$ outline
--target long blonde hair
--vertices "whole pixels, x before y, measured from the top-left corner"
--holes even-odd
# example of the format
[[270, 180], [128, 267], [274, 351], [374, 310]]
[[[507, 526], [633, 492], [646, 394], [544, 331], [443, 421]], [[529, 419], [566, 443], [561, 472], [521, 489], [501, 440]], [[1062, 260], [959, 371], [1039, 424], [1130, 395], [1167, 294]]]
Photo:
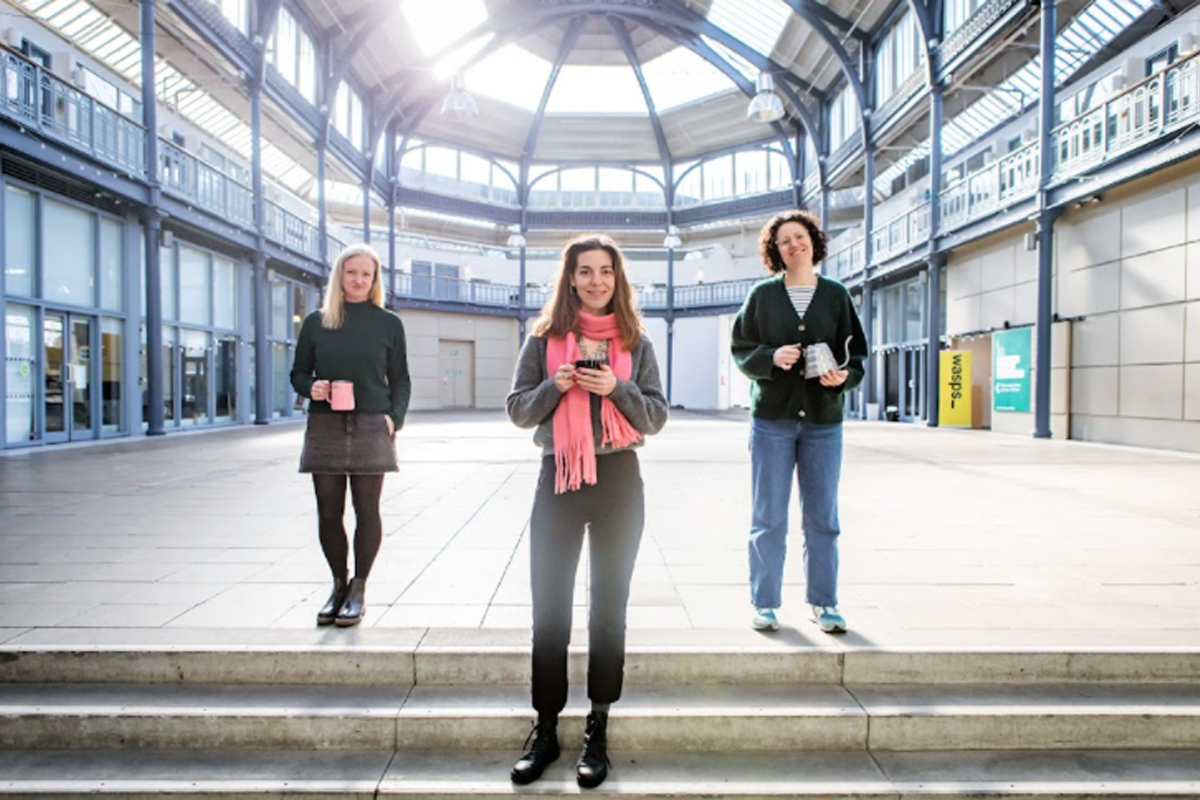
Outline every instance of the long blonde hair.
[[571, 279], [577, 267], [580, 254], [600, 249], [607, 252], [612, 260], [614, 273], [614, 292], [611, 304], [625, 351], [631, 351], [640, 339], [643, 329], [634, 301], [632, 288], [626, 273], [624, 256], [614, 240], [606, 234], [592, 233], [578, 236], [568, 242], [563, 249], [560, 268], [553, 292], [532, 327], [534, 336], [564, 337], [567, 332], [576, 332], [582, 302], [571, 286]]
[[321, 309], [323, 327], [329, 329], [338, 329], [342, 327], [345, 316], [345, 302], [342, 281], [344, 264], [350, 258], [356, 256], [365, 256], [372, 260], [375, 266], [373, 280], [368, 299], [376, 306], [383, 307], [385, 302], [385, 296], [382, 278], [380, 255], [369, 245], [364, 243], [348, 245], [339, 255], [329, 276]]

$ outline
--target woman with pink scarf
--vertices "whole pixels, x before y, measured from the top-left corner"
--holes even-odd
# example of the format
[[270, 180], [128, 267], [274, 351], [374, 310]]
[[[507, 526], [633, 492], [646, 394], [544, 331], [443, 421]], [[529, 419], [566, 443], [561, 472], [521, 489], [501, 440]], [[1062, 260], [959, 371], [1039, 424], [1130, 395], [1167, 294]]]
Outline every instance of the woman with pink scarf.
[[507, 403], [509, 416], [518, 427], [537, 429], [533, 439], [544, 451], [530, 522], [531, 581], [533, 612], [532, 699], [538, 718], [510, 775], [515, 784], [531, 784], [560, 754], [556, 724], [568, 697], [567, 671], [575, 577], [586, 530], [590, 557], [588, 696], [591, 702], [582, 752], [576, 765], [577, 783], [586, 789], [600, 785], [608, 774], [607, 729], [609, 706], [620, 697], [623, 681], [627, 600], [644, 522], [644, 496], [636, 448], [665, 425], [668, 408], [651, 342], [644, 335], [619, 248], [609, 236], [590, 233], [566, 244], [556, 287], [521, 351]]

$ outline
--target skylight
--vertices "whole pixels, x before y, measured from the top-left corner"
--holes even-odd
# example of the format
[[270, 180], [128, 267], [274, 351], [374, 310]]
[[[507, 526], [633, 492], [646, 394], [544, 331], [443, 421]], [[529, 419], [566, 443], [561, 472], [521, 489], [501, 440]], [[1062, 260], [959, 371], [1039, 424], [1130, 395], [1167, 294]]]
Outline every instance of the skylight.
[[[1036, 104], [1040, 96], [1040, 55], [1033, 58], [1007, 80], [982, 97], [944, 126], [943, 133], [943, 158], [948, 159], [1003, 122], [1014, 118]], [[1061, 86], [1090, 58], [1115, 38], [1154, 4], [1154, 0], [1096, 0], [1076, 17], [1059, 35], [1055, 63], [1055, 86]], [[930, 152], [929, 141], [925, 140], [878, 176], [875, 189], [887, 190], [898, 175]]]
[[787, 4], [776, 0], [713, 0], [707, 16], [712, 23], [753, 48], [764, 56], [770, 56], [780, 36], [792, 13]]
[[453, 42], [464, 33], [473, 29], [487, 20], [488, 12], [483, 0], [401, 0], [401, 10], [409, 26], [413, 39], [424, 56], [432, 56]]
[[661, 113], [735, 88], [729, 78], [712, 64], [685, 47], [679, 47], [642, 65], [642, 71], [657, 109]]
[[[23, 8], [68, 38], [136, 86], [141, 84], [141, 50], [139, 41], [85, 0], [19, 0]], [[247, 125], [210, 95], [162, 59], [156, 59], [156, 93], [165, 107], [173, 109], [237, 152], [245, 154], [250, 150], [251, 131]], [[266, 173], [294, 192], [311, 178], [310, 172], [265, 139], [263, 145], [263, 168]]]
[[548, 102], [547, 113], [628, 114], [648, 114], [648, 110], [635, 76], [631, 68], [627, 66], [604, 66], [566, 65], [561, 70]]
[[549, 62], [528, 52], [517, 44], [510, 44], [501, 48], [467, 71], [466, 80], [468, 91], [484, 95], [532, 112], [536, 110], [552, 68]]

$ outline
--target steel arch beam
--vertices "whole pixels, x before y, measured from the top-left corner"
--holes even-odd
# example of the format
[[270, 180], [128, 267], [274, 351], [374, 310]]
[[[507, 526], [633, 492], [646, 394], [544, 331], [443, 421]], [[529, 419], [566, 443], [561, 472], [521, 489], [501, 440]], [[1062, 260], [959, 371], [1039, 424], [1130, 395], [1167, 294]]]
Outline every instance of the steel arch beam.
[[[377, 4], [366, 7], [378, 13], [360, 21], [349, 31], [351, 39], [348, 45], [335, 55], [331, 38], [327, 38], [332, 61], [331, 68], [326, 77], [326, 85], [321, 89], [324, 93], [323, 102], [327, 108], [332, 103], [338, 88], [348, 72], [355, 53], [357, 53], [379, 26], [387, 22], [399, 7], [397, 3], [385, 4]], [[329, 113], [328, 109], [322, 116], [328, 117]], [[381, 8], [382, 16], [378, 16]]]
[[[548, 102], [567, 58], [574, 47], [581, 32], [585, 16], [580, 15], [572, 19], [561, 43], [534, 116], [526, 137], [520, 161], [521, 178], [519, 184], [523, 185], [527, 179], [528, 167], [538, 140]], [[521, 191], [520, 185], [518, 189], [519, 195]]]
[[[679, 44], [689, 48], [699, 56], [707, 61], [728, 77], [742, 93], [749, 97], [753, 97], [755, 93], [755, 86], [709, 46], [697, 37], [691, 38], [670, 28], [653, 23], [648, 25]], [[779, 122], [773, 122], [770, 127], [775, 131], [790, 165], [795, 164], [788, 133]], [[812, 121], [797, 97], [784, 87], [785, 93], [796, 108], [802, 124], [810, 134], [817, 128], [811, 127]], [[793, 166], [793, 181], [802, 178], [795, 175]]]
[[660, 118], [651, 94], [630, 36], [624, 22], [616, 17], [609, 16], [608, 21], [630, 64], [646, 104], [662, 163], [667, 184], [671, 187], [667, 192], [666, 200], [668, 208], [673, 206], [673, 161]]
[[257, 62], [256, 67], [257, 73], [255, 77], [260, 83], [265, 79], [266, 44], [277, 21], [279, 10], [282, 6], [282, 0], [261, 0], [257, 6], [258, 16], [256, 20], [255, 33], [261, 40], [261, 44], [257, 45]]
[[[804, 0], [783, 0], [787, 5], [817, 33], [835, 55], [848, 82], [855, 93], [861, 112], [868, 108], [867, 97], [861, 77], [857, 71], [857, 66], [839, 39], [827, 26], [824, 20], [813, 11], [811, 3]], [[865, 123], [862, 130], [866, 130]], [[868, 144], [864, 140], [864, 147]]]

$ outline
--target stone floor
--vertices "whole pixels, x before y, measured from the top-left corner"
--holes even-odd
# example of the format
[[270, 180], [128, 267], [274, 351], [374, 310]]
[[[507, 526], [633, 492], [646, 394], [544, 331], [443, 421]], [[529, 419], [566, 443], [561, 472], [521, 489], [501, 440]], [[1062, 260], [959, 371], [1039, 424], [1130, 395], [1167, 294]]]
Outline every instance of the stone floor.
[[[1195, 647], [1200, 641], [1200, 458], [1184, 454], [916, 426], [848, 422], [841, 497], [842, 545], [841, 607], [853, 629], [838, 646]], [[249, 643], [314, 628], [314, 614], [327, 593], [327, 571], [318, 546], [311, 483], [295, 469], [303, 430], [292, 423], [78, 447], [49, 448], [0, 456], [0, 643], [104, 641], [114, 637], [170, 642], [201, 633]], [[452, 636], [470, 629], [494, 641], [527, 642], [530, 610], [526, 528], [539, 458], [527, 432], [513, 428], [501, 412], [414, 413], [398, 438], [402, 472], [387, 479], [384, 496], [385, 541], [368, 589], [369, 614], [358, 631], [322, 631], [322, 636], [369, 637], [425, 629]], [[628, 618], [633, 642], [741, 642], [750, 638], [746, 556], [749, 490], [746, 416], [678, 412], [642, 452], [649, 513]], [[795, 514], [779, 638], [826, 642], [804, 615], [799, 514]], [[586, 621], [585, 570], [577, 585], [576, 625]]]

